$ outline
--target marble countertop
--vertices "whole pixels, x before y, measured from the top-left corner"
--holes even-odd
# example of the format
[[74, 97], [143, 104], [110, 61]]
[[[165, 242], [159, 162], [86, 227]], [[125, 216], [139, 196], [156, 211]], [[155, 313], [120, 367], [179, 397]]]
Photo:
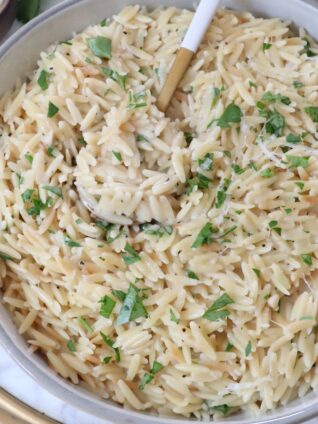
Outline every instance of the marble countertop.
[[[54, 419], [64, 424], [111, 424], [110, 421], [97, 419], [81, 411], [74, 408], [55, 397], [42, 388], [22, 369], [16, 364], [5, 350], [0, 345], [0, 387], [1, 387], [28, 405]], [[44, 10], [62, 1], [63, 0], [42, 0], [42, 9]], [[16, 21], [10, 31], [9, 35], [13, 33], [20, 26]], [[317, 424], [317, 418], [306, 423], [309, 424]], [[0, 416], [0, 422], [2, 422]]]

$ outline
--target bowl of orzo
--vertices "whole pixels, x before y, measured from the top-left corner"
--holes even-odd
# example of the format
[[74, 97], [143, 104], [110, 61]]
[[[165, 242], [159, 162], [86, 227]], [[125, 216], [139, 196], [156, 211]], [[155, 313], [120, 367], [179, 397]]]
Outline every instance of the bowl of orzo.
[[[0, 341], [14, 357], [38, 382], [56, 395], [98, 417], [105, 417], [117, 423], [185, 423], [202, 420], [224, 420], [230, 423], [301, 423], [318, 414], [317, 385], [318, 223], [318, 89], [317, 8], [300, 0], [227, 1], [222, 4], [165, 115], [156, 108], [156, 99], [193, 15], [192, 1], [124, 1], [82, 0], [66, 1], [24, 26], [0, 48], [0, 272], [1, 278]], [[81, 203], [80, 186], [108, 219], [98, 219]]]

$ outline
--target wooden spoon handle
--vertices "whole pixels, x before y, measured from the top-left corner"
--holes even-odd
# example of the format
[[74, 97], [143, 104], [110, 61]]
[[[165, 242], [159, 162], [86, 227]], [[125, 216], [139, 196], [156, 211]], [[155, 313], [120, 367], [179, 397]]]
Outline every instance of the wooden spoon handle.
[[178, 85], [185, 73], [189, 65], [194, 54], [197, 50], [205, 34], [214, 15], [220, 0], [201, 0], [182, 43], [162, 90], [157, 101], [157, 106], [161, 111], [165, 112]]
[[185, 73], [192, 59], [194, 52], [185, 48], [181, 47], [177, 54], [174, 62], [159, 96], [157, 102], [157, 107], [163, 112], [165, 112], [176, 89], [178, 85]]

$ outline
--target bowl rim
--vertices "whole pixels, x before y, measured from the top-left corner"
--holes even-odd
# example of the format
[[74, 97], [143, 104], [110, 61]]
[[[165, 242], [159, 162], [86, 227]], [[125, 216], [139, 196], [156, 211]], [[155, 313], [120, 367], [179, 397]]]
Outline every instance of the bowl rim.
[[[104, 400], [93, 394], [88, 391], [80, 391], [76, 386], [69, 383], [61, 377], [54, 378], [55, 374], [51, 373], [48, 365], [46, 370], [25, 352], [19, 349], [0, 322], [0, 343], [18, 365], [41, 386], [57, 398], [91, 415], [100, 419], [105, 419], [105, 409], [117, 416], [115, 423], [120, 418], [125, 419], [125, 423], [132, 424], [131, 417], [141, 424], [187, 424], [199, 422], [200, 421], [187, 419], [183, 417], [175, 418], [164, 417], [147, 413], [137, 412], [133, 410], [126, 409], [122, 406], [106, 399]], [[0, 47], [0, 68], [1, 62], [14, 46], [26, 35], [48, 19], [53, 18], [62, 12], [82, 3], [87, 3], [91, 0], [65, 0], [45, 11], [20, 28], [7, 39]], [[269, 424], [282, 424], [288, 422], [288, 424], [301, 424], [313, 418], [318, 418], [318, 398], [312, 405], [300, 407], [296, 410], [290, 411], [286, 410], [278, 416], [271, 416], [265, 415], [253, 418], [246, 423]], [[299, 7], [307, 8], [318, 17], [318, 3], [316, 7], [308, 0], [289, 0]], [[226, 420], [225, 424], [238, 424], [238, 421]], [[4, 7], [11, 2], [5, 0]], [[106, 417], [107, 421], [113, 418]]]

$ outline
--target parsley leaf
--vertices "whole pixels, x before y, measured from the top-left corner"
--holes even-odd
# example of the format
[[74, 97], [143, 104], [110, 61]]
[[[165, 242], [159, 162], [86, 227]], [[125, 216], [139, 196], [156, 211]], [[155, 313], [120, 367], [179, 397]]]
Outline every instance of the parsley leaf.
[[180, 320], [181, 319], [178, 319], [172, 309], [171, 308], [169, 312], [170, 314], [170, 319], [171, 321], [176, 323], [179, 324]]
[[107, 364], [112, 360], [112, 356], [106, 356], [104, 357], [102, 362], [104, 363], [102, 364]]
[[70, 352], [76, 352], [76, 347], [74, 341], [70, 339], [67, 343], [67, 348], [68, 348]]
[[96, 37], [92, 37], [87, 39], [87, 42], [88, 46], [94, 55], [101, 58], [105, 58], [109, 59], [112, 57], [111, 46], [111, 39], [102, 36], [98, 36]]
[[84, 329], [89, 333], [93, 333], [93, 329], [86, 320], [83, 316], [80, 316], [78, 319], [79, 322]]
[[217, 412], [221, 412], [224, 416], [228, 415], [229, 411], [230, 411], [230, 407], [226, 404], [221, 404], [223, 405], [219, 405], [211, 407], [211, 409]]
[[163, 365], [160, 363], [156, 361], [154, 361], [153, 365], [150, 371], [150, 373], [146, 373], [143, 377], [139, 385], [139, 389], [142, 390], [144, 390], [146, 384], [148, 384], [154, 379], [155, 375], [163, 369]]
[[213, 166], [213, 160], [214, 156], [213, 153], [207, 153], [204, 157], [198, 160], [198, 164], [201, 169], [205, 171], [211, 171]]
[[190, 179], [187, 180], [187, 182], [188, 186], [186, 194], [191, 194], [194, 188], [196, 187], [199, 189], [204, 190], [202, 189], [207, 189], [212, 181], [211, 179], [200, 173], [197, 173], [194, 178]]
[[219, 88], [215, 87], [214, 89], [213, 87], [213, 98], [211, 106], [212, 108], [215, 107], [219, 100], [221, 96], [222, 91], [224, 91], [224, 87]]
[[276, 225], [278, 225], [278, 221], [274, 220], [273, 220], [269, 222], [268, 227], [274, 231], [278, 234], [281, 235], [281, 230], [282, 232], [281, 228]]
[[309, 106], [304, 109], [305, 111], [312, 120], [313, 122], [317, 123], [318, 121], [318, 107], [314, 106]]
[[264, 42], [262, 47], [263, 51], [269, 50], [271, 48], [272, 44], [270, 43], [268, 43]]
[[126, 253], [127, 251], [128, 255], [124, 255], [122, 256], [124, 261], [127, 265], [133, 264], [141, 260], [141, 258], [137, 252], [135, 250], [130, 244], [126, 243], [124, 249]]
[[43, 186], [43, 189], [50, 192], [63, 199], [63, 195], [62, 190], [60, 187], [56, 186], [50, 186], [46, 185], [48, 186]]
[[269, 178], [273, 176], [274, 176], [273, 170], [270, 168], [268, 168], [266, 169], [261, 172], [260, 171], [260, 176], [265, 178]]
[[302, 261], [306, 264], [310, 266], [311, 264], [312, 266], [312, 256], [309, 254], [302, 254], [301, 257]]
[[302, 191], [304, 188], [305, 184], [302, 182], [295, 182], [295, 185]]
[[192, 141], [194, 137], [192, 133], [188, 132], [184, 132], [184, 134], [185, 140], [188, 146], [189, 146]]
[[291, 101], [289, 97], [285, 96], [283, 96], [280, 94], [274, 94], [270, 91], [264, 93], [261, 100], [263, 100], [263, 102], [269, 103], [273, 103], [277, 101], [278, 101], [286, 105], [290, 105]]
[[144, 141], [145, 142], [149, 142], [149, 141], [146, 137], [141, 134], [137, 134], [136, 137], [136, 142], [140, 142]]
[[118, 72], [107, 67], [102, 67], [102, 71], [104, 75], [108, 76], [110, 78], [114, 81], [118, 83], [123, 90], [127, 90], [126, 89], [127, 74], [120, 75]]
[[297, 81], [293, 81], [292, 83], [293, 87], [297, 89], [297, 88], [301, 88], [305, 86], [304, 85], [302, 82]]
[[27, 161], [32, 165], [33, 161], [33, 156], [29, 154], [25, 154], [24, 156]]
[[234, 345], [228, 341], [227, 345], [225, 349], [225, 352], [231, 352], [232, 348], [233, 350]]
[[145, 99], [145, 93], [133, 94], [130, 90], [128, 95], [129, 97], [129, 102], [127, 108], [130, 110], [138, 109], [139, 108], [146, 107], [147, 105], [147, 103]]
[[120, 290], [116, 290], [112, 289], [112, 294], [122, 302], [124, 302], [126, 295], [126, 293]]
[[47, 152], [49, 157], [55, 157], [54, 151], [55, 153], [55, 147], [52, 145], [48, 147]]
[[245, 355], [247, 358], [250, 354], [252, 350], [252, 345], [251, 341], [249, 341], [245, 349]]
[[229, 128], [231, 123], [240, 123], [242, 118], [243, 114], [241, 110], [238, 106], [233, 103], [232, 103], [227, 106], [222, 115], [217, 121], [217, 125], [222, 128]]
[[50, 101], [49, 104], [48, 108], [47, 117], [51, 118], [55, 116], [59, 111], [59, 108]]
[[66, 245], [70, 247], [79, 247], [81, 246], [80, 243], [77, 242], [73, 240], [67, 235], [66, 235], [64, 239], [65, 246]]
[[221, 190], [218, 190], [216, 194], [216, 198], [215, 207], [219, 209], [222, 206], [226, 199], [227, 195], [226, 193], [231, 182], [229, 179], [224, 179], [223, 184], [220, 189]]
[[120, 325], [125, 324], [131, 321], [135, 321], [138, 317], [149, 317], [146, 309], [142, 302], [142, 299], [140, 298], [139, 291], [133, 284], [130, 284], [127, 295], [126, 295], [124, 300], [120, 311], [116, 321], [116, 325]]
[[269, 111], [267, 114], [267, 120], [265, 124], [265, 129], [268, 134], [273, 134], [279, 137], [283, 135], [283, 131], [285, 126], [285, 117], [275, 110], [273, 111]]
[[260, 278], [260, 270], [255, 268], [252, 268], [252, 269], [258, 278]]
[[305, 157], [299, 157], [291, 155], [286, 155], [286, 157], [289, 163], [291, 168], [294, 168], [301, 167], [305, 169], [308, 167], [308, 163], [310, 158], [309, 156]]
[[318, 54], [314, 53], [311, 49], [311, 46], [309, 40], [307, 38], [303, 38], [303, 39], [305, 42], [304, 48], [304, 52], [306, 53], [308, 57], [313, 57], [317, 55]]
[[221, 319], [225, 319], [229, 314], [229, 312], [227, 309], [223, 309], [228, 305], [234, 303], [234, 302], [226, 292], [222, 296], [217, 299], [207, 311], [203, 314], [203, 318], [204, 318], [210, 321], [217, 321]]
[[109, 318], [116, 304], [116, 302], [110, 297], [106, 295], [99, 300], [99, 303], [101, 303], [100, 314], [102, 316], [106, 318]]
[[114, 350], [115, 354], [115, 359], [117, 363], [120, 362], [121, 359], [120, 352], [119, 348], [114, 348], [113, 346], [115, 342], [108, 336], [102, 332], [100, 332], [100, 334], [105, 344], [112, 348]]
[[289, 133], [286, 138], [286, 141], [289, 143], [294, 144], [298, 144], [301, 140], [301, 136], [299, 135], [295, 135], [291, 133]]
[[233, 169], [234, 173], [240, 175], [245, 172], [245, 169], [241, 168], [238, 164], [232, 164], [231, 167]]
[[116, 151], [113, 150], [112, 153], [117, 160], [119, 162], [123, 161], [122, 160], [122, 157], [120, 152]]
[[187, 273], [188, 277], [192, 279], [199, 280], [199, 278], [195, 272], [191, 270], [188, 270]]
[[145, 225], [143, 226], [144, 232], [145, 234], [150, 235], [156, 236], [160, 238], [167, 234], [167, 235], [171, 235], [173, 232], [173, 227], [170, 225], [168, 225], [161, 227], [158, 225]]
[[48, 80], [50, 75], [47, 71], [43, 70], [42, 69], [37, 80], [38, 85], [40, 86], [43, 91], [47, 90], [49, 86]]
[[203, 245], [209, 244], [213, 241], [212, 236], [212, 235], [218, 231], [218, 230], [214, 228], [212, 224], [208, 222], [202, 227], [191, 247], [193, 248], [197, 248]]

